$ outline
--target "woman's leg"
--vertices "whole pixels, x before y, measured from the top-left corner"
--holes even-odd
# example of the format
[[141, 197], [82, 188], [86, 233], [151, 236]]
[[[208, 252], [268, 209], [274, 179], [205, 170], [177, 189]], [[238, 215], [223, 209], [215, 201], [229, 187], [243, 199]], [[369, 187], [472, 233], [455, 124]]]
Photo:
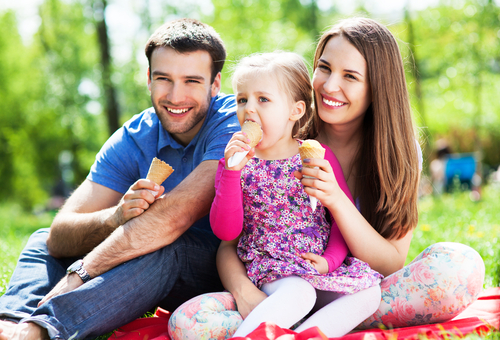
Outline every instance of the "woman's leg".
[[380, 303], [381, 292], [380, 291], [380, 286], [377, 285], [350, 295], [342, 295], [332, 292], [318, 291], [318, 302], [321, 308], [299, 326], [295, 331], [300, 332], [312, 327], [317, 327], [329, 338], [343, 336], [355, 328], [358, 324], [376, 311]]
[[382, 299], [378, 310], [370, 317], [359, 325], [356, 329], [362, 329], [377, 328], [381, 323], [387, 327], [401, 327], [449, 321], [476, 300], [482, 289], [485, 272], [484, 262], [481, 257], [474, 249], [459, 243], [444, 242], [432, 245], [426, 249], [406, 267], [382, 280], [381, 284], [382, 292]]
[[300, 277], [294, 276], [290, 276], [263, 285], [262, 290], [269, 296], [265, 300], [258, 305], [248, 316], [239, 327], [234, 336], [245, 336], [254, 330], [263, 322], [272, 322], [283, 328], [289, 328], [304, 317], [314, 306], [316, 299], [316, 291], [312, 285]]

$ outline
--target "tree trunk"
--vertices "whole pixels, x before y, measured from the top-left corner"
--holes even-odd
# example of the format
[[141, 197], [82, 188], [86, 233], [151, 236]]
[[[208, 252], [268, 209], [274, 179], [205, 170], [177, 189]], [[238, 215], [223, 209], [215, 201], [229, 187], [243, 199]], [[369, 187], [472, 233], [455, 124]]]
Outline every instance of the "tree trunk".
[[102, 85], [105, 96], [105, 109], [107, 118], [109, 135], [113, 134], [119, 127], [119, 110], [115, 87], [114, 86], [111, 79], [112, 72], [111, 68], [112, 66], [109, 39], [104, 13], [107, 5], [107, 0], [95, 0], [94, 5], [95, 11], [101, 11], [96, 16], [95, 23], [98, 36], [100, 50], [101, 54], [102, 74], [101, 78], [102, 80]]
[[411, 70], [415, 83], [414, 90], [415, 88], [415, 94], [417, 101], [417, 105], [420, 116], [421, 125], [425, 130], [424, 134], [423, 157], [424, 160], [429, 159], [430, 154], [430, 150], [431, 136], [428, 132], [428, 126], [426, 120], [425, 108], [421, 83], [421, 76], [419, 72], [419, 61], [415, 48], [415, 38], [414, 31], [410, 15], [409, 4], [410, 1], [408, 0], [405, 7], [405, 20], [407, 24], [408, 30], [408, 42], [413, 60], [413, 64]]

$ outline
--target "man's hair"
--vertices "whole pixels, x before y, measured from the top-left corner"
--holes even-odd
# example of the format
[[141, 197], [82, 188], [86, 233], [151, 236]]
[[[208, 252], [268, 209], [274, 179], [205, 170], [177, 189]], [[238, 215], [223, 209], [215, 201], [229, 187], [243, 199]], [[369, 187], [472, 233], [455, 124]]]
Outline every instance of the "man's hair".
[[[339, 36], [344, 38], [356, 48], [366, 61], [371, 89], [372, 102], [365, 114], [363, 126], [363, 141], [355, 161], [357, 165], [356, 192], [352, 196], [360, 198], [361, 211], [369, 223], [386, 239], [399, 239], [416, 226], [418, 221], [417, 202], [419, 171], [416, 140], [412, 119], [403, 63], [397, 42], [387, 27], [371, 19], [365, 18], [349, 18], [341, 21], [323, 34], [316, 49], [314, 60], [314, 70], [318, 65], [318, 61], [330, 39]], [[313, 137], [318, 134], [324, 123], [318, 118], [317, 109], [312, 129]]]
[[232, 80], [233, 91], [236, 92], [236, 88], [239, 83], [243, 81], [246, 75], [271, 75], [277, 82], [280, 89], [285, 92], [292, 102], [304, 101], [305, 105], [305, 114], [295, 124], [292, 131], [292, 136], [298, 138], [304, 133], [303, 128], [313, 116], [312, 107], [312, 86], [309, 73], [307, 67], [303, 58], [297, 54], [292, 52], [275, 51], [270, 53], [256, 53], [241, 59], [234, 70]]
[[211, 82], [212, 84], [216, 76], [223, 68], [226, 56], [226, 51], [222, 40], [216, 31], [210, 26], [194, 19], [184, 18], [168, 22], [158, 28], [151, 36], [146, 44], [145, 51], [148, 61], [149, 66], [151, 69], [151, 57], [154, 50], [158, 47], [169, 47], [180, 53], [188, 53], [202, 50], [208, 52], [212, 60], [211, 71]]

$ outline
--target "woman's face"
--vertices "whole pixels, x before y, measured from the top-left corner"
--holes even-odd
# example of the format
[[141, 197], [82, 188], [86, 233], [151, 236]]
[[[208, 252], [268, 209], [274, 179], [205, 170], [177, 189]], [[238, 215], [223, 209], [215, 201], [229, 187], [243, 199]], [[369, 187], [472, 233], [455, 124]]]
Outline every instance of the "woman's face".
[[343, 125], [356, 129], [361, 126], [365, 113], [371, 102], [371, 91], [366, 61], [357, 49], [343, 37], [339, 36], [334, 36], [328, 41], [319, 60], [313, 76], [313, 84], [319, 116], [325, 123], [332, 125]]

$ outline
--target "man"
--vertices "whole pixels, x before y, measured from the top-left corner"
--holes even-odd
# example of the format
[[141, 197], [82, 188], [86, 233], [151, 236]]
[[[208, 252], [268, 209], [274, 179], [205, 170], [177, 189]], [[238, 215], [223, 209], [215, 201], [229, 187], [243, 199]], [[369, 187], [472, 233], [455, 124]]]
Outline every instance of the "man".
[[[103, 334], [140, 316], [157, 305], [172, 310], [185, 300], [202, 293], [222, 289], [215, 265], [215, 257], [218, 241], [211, 231], [207, 217], [214, 194], [214, 181], [218, 158], [223, 156], [225, 145], [239, 126], [235, 113], [234, 97], [220, 94], [221, 72], [226, 55], [222, 40], [211, 27], [190, 19], [181, 19], [163, 25], [151, 37], [146, 46], [148, 61], [148, 84], [154, 109], [150, 108], [133, 117], [107, 141], [99, 153], [88, 177], [71, 196], [55, 218], [49, 231], [42, 230], [33, 234], [21, 256], [6, 293], [0, 300], [0, 339], [82, 339]], [[145, 179], [152, 157], [158, 157], [171, 165], [175, 171], [163, 184], [164, 188]]]

